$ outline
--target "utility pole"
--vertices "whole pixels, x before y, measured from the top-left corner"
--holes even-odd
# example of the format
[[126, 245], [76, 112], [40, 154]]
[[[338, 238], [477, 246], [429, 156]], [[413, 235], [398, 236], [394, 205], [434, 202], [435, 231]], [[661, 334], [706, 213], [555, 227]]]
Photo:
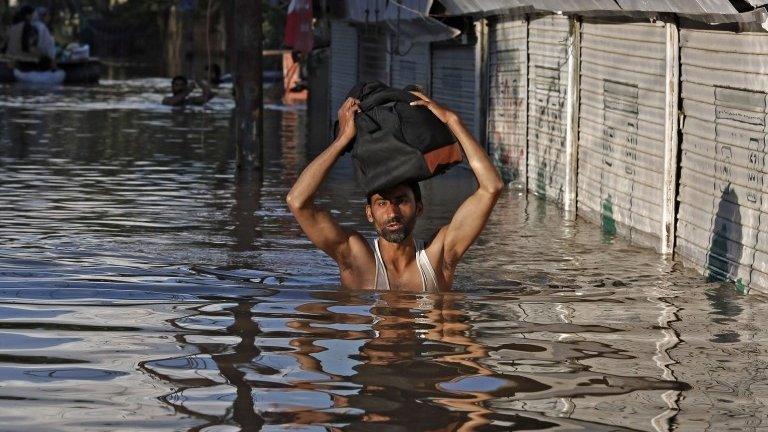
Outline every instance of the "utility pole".
[[237, 157], [237, 169], [249, 171], [263, 166], [263, 102], [262, 79], [262, 15], [261, 0], [231, 0], [228, 4], [230, 8], [227, 21], [229, 38], [228, 55], [234, 80], [235, 98], [235, 138]]

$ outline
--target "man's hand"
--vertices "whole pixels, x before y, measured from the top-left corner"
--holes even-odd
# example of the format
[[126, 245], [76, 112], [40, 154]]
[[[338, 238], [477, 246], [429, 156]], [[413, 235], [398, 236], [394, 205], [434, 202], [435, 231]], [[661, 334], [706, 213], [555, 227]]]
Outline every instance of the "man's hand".
[[351, 141], [356, 136], [355, 119], [355, 114], [360, 111], [358, 100], [351, 98], [347, 98], [338, 111], [339, 127], [339, 139], [345, 140], [347, 142]]
[[425, 106], [439, 119], [444, 123], [448, 124], [448, 123], [458, 119], [458, 116], [452, 111], [438, 104], [433, 100], [421, 93], [416, 91], [409, 92], [420, 98], [420, 100], [409, 103], [412, 106]]

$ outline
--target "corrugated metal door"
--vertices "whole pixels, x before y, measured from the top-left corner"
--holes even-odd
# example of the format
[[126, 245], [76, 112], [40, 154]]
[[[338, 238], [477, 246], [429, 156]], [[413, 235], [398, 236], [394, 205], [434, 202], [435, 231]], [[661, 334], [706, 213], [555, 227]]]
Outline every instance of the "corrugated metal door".
[[766, 144], [768, 99], [768, 35], [761, 33], [733, 33], [685, 29], [681, 34], [682, 92], [684, 113], [678, 222], [677, 253], [716, 280], [732, 280], [747, 286], [768, 289], [768, 207], [766, 173]]
[[527, 22], [521, 19], [501, 19], [491, 23], [488, 42], [488, 100], [487, 141], [492, 159], [501, 172], [504, 181], [516, 187], [525, 187], [526, 177], [527, 77]]
[[361, 82], [378, 80], [386, 84], [390, 82], [389, 73], [390, 69], [389, 64], [389, 37], [387, 31], [375, 26], [364, 26], [359, 28], [359, 33], [358, 56], [359, 60], [358, 79]]
[[556, 202], [562, 202], [564, 194], [565, 166], [566, 109], [565, 105], [568, 80], [567, 49], [569, 22], [567, 17], [552, 15], [530, 20], [528, 31], [528, 94], [528, 188], [541, 197], [546, 197]]
[[477, 46], [433, 46], [432, 50], [431, 93], [435, 100], [458, 113], [467, 129], [478, 138], [478, 126], [477, 122], [479, 103], [480, 103], [477, 68]]
[[429, 88], [430, 58], [429, 43], [413, 43], [399, 42], [400, 46], [398, 49], [394, 49], [391, 58], [392, 66], [391, 86], [398, 88], [402, 88], [408, 85], [413, 84], [421, 86], [427, 92]]
[[346, 95], [349, 91], [357, 82], [357, 55], [358, 37], [356, 28], [344, 22], [335, 20], [331, 22], [331, 44], [330, 91], [330, 110], [332, 122], [336, 120], [338, 109], [345, 99]]
[[581, 79], [578, 184], [578, 213], [602, 225], [606, 234], [622, 233], [636, 243], [660, 248], [664, 154], [666, 34], [664, 24], [638, 23], [613, 24], [586, 20], [582, 26], [581, 53]]

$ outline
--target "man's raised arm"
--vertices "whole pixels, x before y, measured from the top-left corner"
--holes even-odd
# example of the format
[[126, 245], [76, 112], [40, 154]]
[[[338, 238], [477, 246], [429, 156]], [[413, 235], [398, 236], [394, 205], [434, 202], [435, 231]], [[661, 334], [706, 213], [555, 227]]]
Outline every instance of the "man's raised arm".
[[328, 212], [315, 205], [314, 196], [334, 164], [355, 135], [354, 115], [359, 110], [357, 101], [349, 97], [338, 111], [339, 123], [339, 133], [337, 139], [333, 142], [305, 168], [285, 199], [289, 208], [297, 220], [310, 241], [339, 263], [349, 252], [349, 239], [355, 232], [343, 228], [332, 218]]
[[460, 205], [449, 224], [442, 228], [435, 239], [442, 238], [443, 244], [443, 255], [446, 265], [454, 267], [479, 235], [484, 228], [503, 187], [503, 183], [498, 172], [484, 151], [463, 124], [457, 114], [441, 106], [421, 93], [411, 92], [422, 99], [410, 104], [424, 106], [428, 108], [441, 120], [448, 125], [451, 131], [456, 137], [478, 182], [478, 189]]
[[190, 84], [182, 91], [176, 94], [166, 97], [162, 100], [162, 105], [176, 106], [183, 105], [185, 100], [194, 90], [194, 85]]

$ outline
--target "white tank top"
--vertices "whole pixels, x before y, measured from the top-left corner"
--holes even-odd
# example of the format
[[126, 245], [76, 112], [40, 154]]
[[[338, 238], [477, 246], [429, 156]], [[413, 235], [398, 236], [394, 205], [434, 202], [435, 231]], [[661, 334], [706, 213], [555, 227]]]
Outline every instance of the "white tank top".
[[[415, 240], [416, 254], [416, 262], [422, 281], [422, 292], [430, 292], [435, 293], [439, 292], [436, 274], [424, 248], [424, 241]], [[374, 239], [374, 248], [376, 264], [376, 273], [374, 285], [374, 289], [378, 291], [389, 291], [390, 289], [386, 267], [381, 256], [379, 246], [379, 238]]]

